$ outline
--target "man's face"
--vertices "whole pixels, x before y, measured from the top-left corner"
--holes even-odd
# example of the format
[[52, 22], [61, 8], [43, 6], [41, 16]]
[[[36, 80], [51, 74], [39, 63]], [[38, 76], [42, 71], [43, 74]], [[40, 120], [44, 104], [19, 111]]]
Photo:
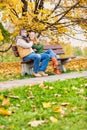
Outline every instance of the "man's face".
[[27, 31], [25, 30], [21, 30], [21, 36], [25, 36], [26, 38], [27, 34]]

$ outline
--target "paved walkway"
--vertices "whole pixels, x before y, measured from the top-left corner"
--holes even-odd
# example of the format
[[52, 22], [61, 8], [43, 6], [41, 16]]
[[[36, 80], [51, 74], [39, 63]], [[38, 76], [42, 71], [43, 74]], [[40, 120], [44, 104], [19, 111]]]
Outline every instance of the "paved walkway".
[[54, 75], [45, 77], [37, 78], [33, 78], [18, 80], [8, 81], [0, 82], [0, 90], [10, 88], [16, 87], [20, 86], [20, 87], [24, 85], [30, 85], [42, 83], [44, 81], [52, 82], [60, 79], [61, 80], [69, 79], [74, 78], [83, 77], [87, 77], [87, 71], [81, 71], [83, 72], [78, 72], [64, 73], [60, 75]]

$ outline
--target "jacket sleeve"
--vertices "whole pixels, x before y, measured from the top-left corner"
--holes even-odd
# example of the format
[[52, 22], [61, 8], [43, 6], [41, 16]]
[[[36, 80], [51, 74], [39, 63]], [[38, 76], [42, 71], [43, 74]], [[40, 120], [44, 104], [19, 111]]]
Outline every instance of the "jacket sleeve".
[[21, 39], [18, 39], [16, 43], [18, 45], [24, 48], [31, 48], [33, 44], [33, 42], [31, 41], [28, 43], [25, 41]]
[[40, 50], [38, 49], [43, 49], [43, 44], [39, 43], [40, 44], [33, 44], [32, 48], [33, 46], [33, 49]]

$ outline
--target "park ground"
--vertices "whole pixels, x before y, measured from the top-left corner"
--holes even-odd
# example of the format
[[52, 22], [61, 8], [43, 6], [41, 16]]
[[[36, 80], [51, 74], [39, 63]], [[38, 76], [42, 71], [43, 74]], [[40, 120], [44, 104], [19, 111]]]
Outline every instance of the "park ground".
[[[2, 76], [1, 75], [1, 80], [0, 84], [3, 84], [5, 88], [6, 87], [6, 83], [9, 83], [7, 89], [1, 89], [0, 94], [0, 130], [52, 130], [50, 129], [57, 130], [86, 130], [87, 128], [87, 98], [87, 62], [86, 58], [81, 60], [74, 60], [66, 65], [68, 71], [67, 72], [60, 75], [51, 75], [47, 77], [42, 77], [42, 79], [44, 78], [43, 82], [38, 79], [39, 81], [34, 84], [33, 83], [37, 78], [25, 76], [26, 77], [21, 77], [20, 74], [21, 70], [20, 63], [18, 62], [11, 63], [9, 62], [5, 64], [6, 63], [1, 63], [0, 66], [1, 67], [0, 72]], [[14, 87], [10, 89], [11, 82], [18, 83], [19, 81], [23, 84], [20, 85], [20, 88], [18, 84]], [[48, 66], [47, 71], [47, 72], [52, 71], [52, 66]], [[50, 82], [46, 81], [47, 78], [51, 79]], [[25, 80], [26, 81], [27, 79], [28, 83], [26, 84]], [[54, 77], [56, 77], [55, 79], [54, 81]], [[31, 83], [28, 81], [32, 81]]]

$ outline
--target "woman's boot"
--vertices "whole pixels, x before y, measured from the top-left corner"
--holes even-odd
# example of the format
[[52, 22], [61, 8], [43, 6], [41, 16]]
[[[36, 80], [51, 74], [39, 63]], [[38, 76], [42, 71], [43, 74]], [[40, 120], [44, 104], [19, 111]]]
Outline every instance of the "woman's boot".
[[61, 72], [57, 69], [59, 68], [54, 68], [54, 72], [57, 74], [61, 74]]
[[58, 69], [58, 63], [56, 58], [54, 57], [50, 60], [52, 60], [54, 68], [54, 72], [57, 74], [61, 74], [61, 73]]

